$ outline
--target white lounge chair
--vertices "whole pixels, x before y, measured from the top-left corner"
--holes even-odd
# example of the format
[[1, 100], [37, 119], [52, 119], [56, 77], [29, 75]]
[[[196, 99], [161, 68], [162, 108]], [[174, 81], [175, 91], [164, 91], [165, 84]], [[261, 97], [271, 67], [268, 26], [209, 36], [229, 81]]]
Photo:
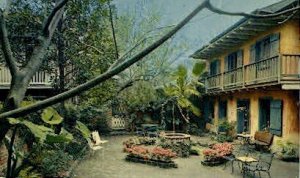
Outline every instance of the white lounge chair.
[[99, 131], [93, 131], [92, 134], [92, 141], [95, 143], [93, 144], [97, 146], [104, 143], [106, 143], [109, 141], [105, 140], [101, 140], [100, 136], [98, 132]]

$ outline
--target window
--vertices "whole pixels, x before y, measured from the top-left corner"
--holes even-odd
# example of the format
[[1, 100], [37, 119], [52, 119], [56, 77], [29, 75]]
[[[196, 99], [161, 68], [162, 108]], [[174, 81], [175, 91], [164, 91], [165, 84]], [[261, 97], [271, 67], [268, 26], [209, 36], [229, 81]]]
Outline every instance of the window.
[[239, 50], [230, 54], [226, 57], [225, 58], [225, 71], [229, 71], [237, 68], [242, 66], [243, 62], [243, 51], [241, 50]]
[[219, 101], [219, 116], [218, 114], [219, 118], [219, 119], [223, 119], [227, 117], [227, 101]]
[[279, 51], [279, 33], [275, 34], [272, 34], [258, 41], [253, 45], [251, 46], [250, 51], [250, 56], [251, 62], [259, 61], [262, 60], [267, 59], [274, 56], [278, 55]]
[[215, 60], [211, 62], [210, 65], [210, 73], [211, 77], [213, 75], [215, 75], [220, 73], [220, 60]]

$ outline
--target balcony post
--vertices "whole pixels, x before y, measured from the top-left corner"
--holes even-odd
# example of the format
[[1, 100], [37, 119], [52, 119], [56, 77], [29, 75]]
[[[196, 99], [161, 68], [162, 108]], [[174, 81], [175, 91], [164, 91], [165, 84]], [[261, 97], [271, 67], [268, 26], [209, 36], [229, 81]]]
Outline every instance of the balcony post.
[[277, 65], [278, 69], [277, 67], [278, 79], [278, 83], [280, 83], [281, 78], [281, 74], [282, 60], [282, 56], [280, 53], [278, 56], [278, 62], [277, 63], [278, 67]]
[[242, 68], [242, 88], [245, 88], [245, 66], [243, 63]]
[[220, 80], [221, 90], [224, 91], [224, 72], [222, 72], [220, 76]]

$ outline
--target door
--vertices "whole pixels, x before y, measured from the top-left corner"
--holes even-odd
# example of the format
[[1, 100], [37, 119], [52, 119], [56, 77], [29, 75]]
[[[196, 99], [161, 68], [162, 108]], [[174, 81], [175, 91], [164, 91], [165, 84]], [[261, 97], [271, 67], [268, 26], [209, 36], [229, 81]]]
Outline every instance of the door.
[[250, 132], [250, 113], [249, 115], [250, 107], [250, 101], [248, 100], [238, 100], [237, 103], [237, 133], [248, 132]]

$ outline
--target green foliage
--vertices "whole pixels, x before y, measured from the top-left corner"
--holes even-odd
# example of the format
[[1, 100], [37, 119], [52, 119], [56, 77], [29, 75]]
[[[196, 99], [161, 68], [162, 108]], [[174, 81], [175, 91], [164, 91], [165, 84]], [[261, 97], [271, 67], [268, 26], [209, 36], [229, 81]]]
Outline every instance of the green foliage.
[[41, 115], [41, 119], [46, 123], [50, 124], [51, 125], [55, 125], [60, 124], [63, 120], [63, 119], [54, 108], [50, 107], [49, 107], [45, 109], [44, 109]]
[[21, 178], [39, 178], [43, 176], [35, 170], [34, 170], [32, 166], [29, 166], [25, 168], [20, 171], [18, 177]]
[[71, 142], [73, 139], [73, 135], [69, 132], [63, 128], [62, 128], [60, 133], [58, 134], [48, 134], [46, 138], [46, 142], [50, 144], [53, 143], [60, 143]]
[[87, 126], [82, 123], [83, 122], [77, 121], [76, 124], [76, 129], [78, 129], [82, 134], [85, 139], [89, 139], [91, 135], [91, 131], [87, 128]]
[[196, 146], [191, 146], [190, 153], [192, 155], [201, 155], [202, 149], [200, 147]]
[[206, 66], [204, 62], [198, 62], [194, 64], [192, 72], [194, 74], [192, 75], [199, 76], [205, 71], [205, 69]]
[[221, 143], [228, 142], [232, 142], [233, 141], [233, 137], [229, 135], [218, 134], [216, 137], [216, 140]]
[[70, 167], [71, 160], [73, 160], [73, 157], [65, 152], [62, 148], [55, 146], [44, 146], [36, 145], [33, 149], [28, 157], [28, 160], [30, 165], [34, 165], [39, 173], [40, 173], [45, 177], [61, 177]]
[[236, 126], [236, 122], [228, 122], [228, 121], [225, 117], [223, 120], [219, 119], [220, 123], [219, 121], [218, 128], [220, 132], [225, 132], [227, 136], [228, 135], [233, 136], [229, 134], [234, 134], [231, 132], [233, 132]]
[[172, 75], [175, 82], [173, 81], [166, 85], [165, 84], [164, 90], [167, 96], [171, 97], [175, 97], [178, 103], [181, 107], [189, 110], [195, 114], [196, 116], [200, 116], [200, 111], [189, 99], [192, 95], [199, 96], [201, 95], [197, 89], [198, 85], [199, 87], [199, 81], [198, 83], [197, 78], [192, 78], [188, 76], [188, 72], [185, 66], [181, 65], [179, 65], [176, 71]]
[[9, 123], [13, 125], [19, 124], [22, 125], [26, 126], [30, 131], [36, 138], [40, 143], [44, 143], [48, 134], [54, 134], [54, 131], [50, 128], [46, 127], [42, 125], [38, 125], [33, 123], [29, 121], [17, 119], [11, 118], [9, 118]]
[[53, 151], [48, 151], [46, 156], [44, 158], [40, 166], [41, 167], [41, 171], [43, 174], [44, 175], [48, 177], [53, 177], [57, 176], [64, 171], [66, 171], [68, 170], [70, 166], [70, 162], [73, 158], [72, 157], [61, 150], [57, 150]]
[[300, 159], [299, 158], [299, 149], [298, 145], [294, 144], [289, 141], [278, 140], [276, 143], [277, 148], [277, 152], [276, 152], [280, 159], [288, 161], [292, 161]]

